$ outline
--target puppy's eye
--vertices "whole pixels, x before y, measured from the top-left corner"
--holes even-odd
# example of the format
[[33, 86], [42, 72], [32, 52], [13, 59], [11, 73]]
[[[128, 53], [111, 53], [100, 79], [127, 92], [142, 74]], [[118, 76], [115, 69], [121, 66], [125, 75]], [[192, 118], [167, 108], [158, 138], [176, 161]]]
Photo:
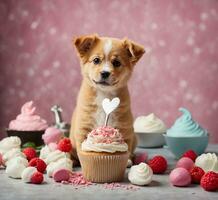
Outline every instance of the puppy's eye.
[[93, 63], [96, 65], [100, 64], [101, 61], [100, 58], [97, 57], [93, 59]]
[[119, 60], [115, 59], [112, 61], [112, 65], [115, 67], [120, 67], [121, 66], [121, 62]]

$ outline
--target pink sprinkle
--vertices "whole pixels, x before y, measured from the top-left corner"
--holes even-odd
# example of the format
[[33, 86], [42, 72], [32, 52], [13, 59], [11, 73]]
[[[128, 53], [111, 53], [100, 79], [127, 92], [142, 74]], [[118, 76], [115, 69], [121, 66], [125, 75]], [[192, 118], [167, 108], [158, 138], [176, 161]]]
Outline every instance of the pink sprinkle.
[[88, 137], [94, 138], [95, 142], [98, 143], [103, 143], [110, 144], [114, 142], [120, 143], [123, 144], [124, 142], [124, 140], [121, 133], [120, 134], [119, 130], [108, 126], [104, 126], [100, 127], [96, 128], [98, 129], [93, 129], [88, 135]]
[[[81, 172], [73, 172], [71, 175], [69, 180], [67, 181], [63, 181], [60, 183], [65, 184], [66, 184], [74, 186], [74, 189], [78, 189], [83, 187], [84, 188], [93, 185], [98, 185], [96, 184], [86, 180], [83, 176]], [[130, 184], [125, 184], [114, 182], [112, 183], [99, 184], [99, 186], [101, 186], [105, 189], [116, 190], [117, 188], [117, 190], [121, 189], [125, 190], [136, 191], [140, 189], [140, 187]]]
[[70, 178], [70, 180], [69, 178], [70, 183], [78, 185], [89, 185], [92, 183], [90, 182], [85, 180], [83, 176], [82, 177], [82, 173], [73, 173]]
[[126, 185], [128, 184], [114, 183], [106, 183], [102, 185], [104, 186], [103, 187], [106, 189], [114, 190], [117, 189], [121, 189], [135, 191], [140, 189], [141, 188], [130, 184]]
[[84, 187], [88, 186], [93, 185], [93, 183], [89, 181], [85, 180], [85, 179], [82, 174], [81, 172], [75, 172], [71, 174], [69, 180], [67, 181], [62, 181], [62, 184], [67, 184], [75, 186], [75, 189], [79, 189], [80, 187]]

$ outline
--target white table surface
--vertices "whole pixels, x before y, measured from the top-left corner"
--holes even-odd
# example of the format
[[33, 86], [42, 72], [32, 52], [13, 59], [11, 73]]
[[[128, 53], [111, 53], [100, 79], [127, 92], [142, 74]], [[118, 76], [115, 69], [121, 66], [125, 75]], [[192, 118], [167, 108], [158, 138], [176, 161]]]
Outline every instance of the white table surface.
[[[129, 200], [127, 199], [135, 200], [139, 199], [142, 200], [146, 199], [147, 200], [151, 199], [154, 200], [158, 199], [169, 200], [171, 199], [176, 200], [182, 199], [183, 200], [205, 200], [209, 199], [214, 200], [218, 199], [218, 192], [207, 192], [202, 189], [199, 185], [192, 185], [189, 187], [174, 187], [170, 185], [169, 180], [169, 172], [174, 166], [176, 161], [171, 153], [167, 149], [161, 148], [156, 149], [137, 149], [137, 151], [147, 151], [147, 152], [151, 158], [154, 155], [159, 154], [164, 155], [167, 159], [169, 164], [169, 168], [166, 174], [162, 175], [154, 175], [152, 183], [148, 186], [141, 187], [138, 190], [134, 191], [122, 189], [116, 189], [114, 190], [106, 189], [100, 184], [95, 185], [84, 188], [75, 189], [75, 187], [71, 185], [65, 185], [53, 182], [53, 179], [45, 177], [45, 183], [41, 185], [28, 184], [24, 183], [20, 180], [16, 179], [8, 178], [4, 169], [0, 170], [0, 200], [7, 200], [11, 199], [22, 200], [36, 200], [44, 199], [49, 200], [60, 199], [66, 200], [70, 199], [72, 200], [81, 199], [90, 200], [88, 199], [104, 200], [111, 199], [109, 200], [121, 199]], [[214, 152], [218, 153], [218, 145], [210, 145], [207, 149], [208, 152]], [[129, 184], [127, 177], [123, 184]], [[80, 168], [75, 169], [80, 171]], [[128, 168], [126, 174], [126, 176], [128, 172]]]

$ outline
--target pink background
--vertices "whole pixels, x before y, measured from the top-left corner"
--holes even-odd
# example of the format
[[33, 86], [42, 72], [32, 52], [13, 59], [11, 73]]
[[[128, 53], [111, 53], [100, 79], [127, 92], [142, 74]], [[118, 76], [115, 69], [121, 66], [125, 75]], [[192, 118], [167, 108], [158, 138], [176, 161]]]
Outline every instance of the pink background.
[[55, 104], [61, 105], [64, 110], [63, 116], [66, 121], [70, 121], [71, 116], [75, 103], [81, 80], [79, 63], [71, 43], [72, 36], [83, 34], [96, 33], [100, 35], [117, 37], [122, 38], [126, 36], [145, 46], [148, 52], [140, 61], [136, 67], [130, 83], [130, 89], [132, 100], [132, 109], [134, 116], [145, 115], [153, 112], [166, 122], [169, 127], [179, 115], [178, 108], [182, 106], [187, 107], [193, 113], [193, 117], [204, 127], [208, 129], [211, 134], [211, 142], [218, 143], [218, 59], [217, 51], [218, 47], [218, 1], [214, 0], [183, 0], [179, 1], [167, 0], [140, 0], [96, 0], [88, 1], [84, 0], [78, 1], [25, 0], [19, 1], [5, 0], [0, 2], [0, 92], [0, 119], [1, 137], [5, 136], [4, 128], [8, 126], [9, 121], [15, 118], [20, 111], [21, 104], [29, 100], [34, 100], [41, 116], [52, 122], [53, 118], [50, 107]]

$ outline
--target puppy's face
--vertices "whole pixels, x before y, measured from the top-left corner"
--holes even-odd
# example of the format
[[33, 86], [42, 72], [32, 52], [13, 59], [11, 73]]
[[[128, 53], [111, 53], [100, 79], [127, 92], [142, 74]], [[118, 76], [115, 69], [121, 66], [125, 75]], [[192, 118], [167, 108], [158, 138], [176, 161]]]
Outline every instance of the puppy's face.
[[82, 73], [84, 77], [88, 82], [91, 85], [96, 88], [103, 90], [114, 90], [118, 88], [121, 88], [126, 85], [131, 75], [133, 68], [135, 64], [141, 57], [145, 52], [143, 47], [127, 39], [120, 40], [113, 38], [99, 37], [96, 35], [85, 36], [79, 37], [74, 40], [74, 44], [76, 48], [81, 61]]

